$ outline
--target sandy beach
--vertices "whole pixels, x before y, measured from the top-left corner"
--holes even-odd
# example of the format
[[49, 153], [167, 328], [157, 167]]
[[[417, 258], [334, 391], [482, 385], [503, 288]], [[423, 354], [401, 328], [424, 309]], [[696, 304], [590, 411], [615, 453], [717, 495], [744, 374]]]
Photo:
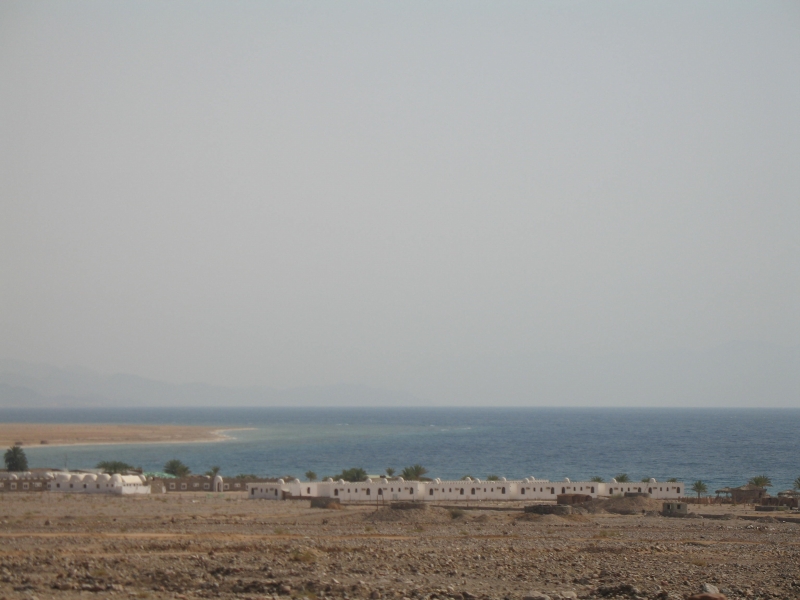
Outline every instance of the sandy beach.
[[217, 428], [197, 426], [161, 425], [76, 424], [4, 423], [0, 423], [0, 448], [6, 448], [21, 441], [23, 447], [45, 445], [54, 446], [108, 444], [185, 443], [188, 442], [213, 442], [227, 439], [224, 431]]
[[[746, 507], [718, 506], [690, 507], [706, 518], [663, 518], [652, 511], [616, 515], [596, 506], [593, 513], [564, 516], [524, 514], [518, 504], [515, 510], [456, 510], [433, 506], [423, 510], [400, 510], [372, 505], [348, 506], [339, 510], [311, 509], [308, 501], [248, 500], [244, 494], [183, 494], [124, 497], [46, 493], [0, 493], [0, 596], [9, 599], [115, 597], [158, 598], [336, 599], [493, 600], [533, 598], [608, 598], [680, 600], [710, 584], [723, 590], [728, 599], [800, 597], [799, 522], [784, 522]], [[509, 502], [495, 508], [514, 508]]]

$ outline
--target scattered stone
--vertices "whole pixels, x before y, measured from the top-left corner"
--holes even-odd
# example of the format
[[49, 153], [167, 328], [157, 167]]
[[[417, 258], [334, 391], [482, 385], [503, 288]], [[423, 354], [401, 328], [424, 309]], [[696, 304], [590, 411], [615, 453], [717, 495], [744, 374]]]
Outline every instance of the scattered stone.
[[620, 584], [615, 586], [602, 586], [598, 587], [595, 593], [602, 597], [625, 596], [636, 596], [640, 595], [640, 590], [636, 587], [630, 584]]
[[[389, 504], [348, 506], [346, 511], [310, 511], [309, 499], [280, 502], [237, 501], [228, 496], [171, 496], [155, 498], [45, 497], [3, 495], [0, 510], [3, 551], [0, 560], [0, 595], [30, 600], [31, 595], [95, 598], [249, 598], [268, 600], [518, 600], [684, 600], [694, 592], [693, 600], [781, 600], [800, 597], [800, 579], [791, 565], [800, 564], [797, 524], [721, 520], [726, 513], [748, 516], [751, 507], [711, 506], [702, 509], [713, 517], [704, 521], [607, 514], [602, 516], [564, 515], [523, 514], [522, 504], [480, 504], [455, 521], [442, 506], [423, 504], [423, 510], [392, 510]], [[651, 501], [643, 498], [619, 498], [619, 503]], [[53, 523], [54, 532], [42, 531], [45, 519]], [[721, 578], [716, 585], [703, 581], [715, 575]], [[608, 503], [613, 510], [626, 508]]]

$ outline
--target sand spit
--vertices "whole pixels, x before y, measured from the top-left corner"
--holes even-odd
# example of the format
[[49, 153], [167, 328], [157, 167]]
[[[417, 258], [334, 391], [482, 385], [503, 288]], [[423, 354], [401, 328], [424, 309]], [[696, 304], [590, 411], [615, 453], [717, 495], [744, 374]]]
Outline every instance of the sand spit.
[[702, 511], [744, 517], [731, 519], [669, 518], [652, 515], [581, 514], [564, 517], [493, 511], [460, 511], [433, 506], [426, 510], [395, 510], [370, 506], [346, 506], [339, 510], [311, 509], [308, 501], [275, 502], [249, 499], [240, 494], [175, 494], [133, 498], [47, 494], [0, 493], [0, 597], [11, 599], [52, 598], [173, 598], [364, 600], [522, 600], [526, 598], [607, 598], [681, 600], [708, 584], [719, 588], [728, 599], [800, 597], [800, 524], [746, 520], [753, 514], [740, 507], [702, 506]]
[[227, 433], [234, 429], [221, 430], [217, 428], [198, 426], [163, 425], [80, 424], [0, 423], [0, 448], [5, 448], [22, 441], [23, 447], [44, 445], [53, 446], [76, 445], [122, 444], [177, 443], [224, 441], [231, 438]]

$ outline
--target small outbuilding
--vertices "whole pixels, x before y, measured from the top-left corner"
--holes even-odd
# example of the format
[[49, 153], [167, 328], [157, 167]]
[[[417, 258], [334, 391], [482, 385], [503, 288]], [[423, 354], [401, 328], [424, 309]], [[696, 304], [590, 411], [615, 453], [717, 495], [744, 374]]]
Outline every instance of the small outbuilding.
[[688, 515], [688, 505], [684, 502], [666, 502], [662, 504], [662, 514], [665, 516], [684, 516]]

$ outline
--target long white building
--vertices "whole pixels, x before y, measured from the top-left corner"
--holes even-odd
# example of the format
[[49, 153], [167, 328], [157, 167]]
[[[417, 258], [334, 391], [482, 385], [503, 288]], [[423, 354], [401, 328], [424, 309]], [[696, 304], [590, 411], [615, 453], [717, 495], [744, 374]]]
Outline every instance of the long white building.
[[486, 481], [468, 478], [461, 480], [406, 481], [401, 478], [378, 478], [356, 483], [328, 480], [321, 482], [302, 482], [298, 479], [287, 481], [247, 483], [248, 498], [257, 499], [283, 500], [289, 498], [311, 498], [316, 497], [337, 498], [342, 502], [376, 502], [380, 500], [406, 501], [555, 500], [559, 494], [585, 494], [593, 498], [631, 493], [648, 493], [651, 497], [661, 499], [677, 499], [685, 495], [685, 485], [680, 482], [661, 482], [651, 479], [647, 482], [595, 482], [565, 480], [557, 482], [530, 477], [522, 480], [498, 480]]
[[150, 494], [150, 487], [144, 476], [136, 475], [105, 474], [56, 472], [53, 477], [48, 483], [48, 491], [54, 492], [77, 493], [100, 493], [124, 495], [141, 494]]

